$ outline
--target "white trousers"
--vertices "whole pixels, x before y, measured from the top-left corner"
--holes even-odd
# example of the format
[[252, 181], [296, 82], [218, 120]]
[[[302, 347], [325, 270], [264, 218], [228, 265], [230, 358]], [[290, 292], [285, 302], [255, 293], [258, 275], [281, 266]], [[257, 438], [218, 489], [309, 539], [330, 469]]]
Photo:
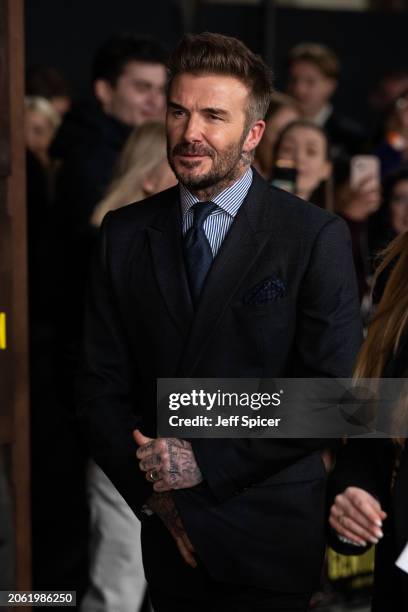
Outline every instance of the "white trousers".
[[146, 588], [142, 559], [140, 538], [141, 524], [125, 501], [101, 469], [91, 460], [88, 473], [88, 489], [91, 517], [90, 584], [81, 605], [81, 612], [139, 612], [144, 599]]

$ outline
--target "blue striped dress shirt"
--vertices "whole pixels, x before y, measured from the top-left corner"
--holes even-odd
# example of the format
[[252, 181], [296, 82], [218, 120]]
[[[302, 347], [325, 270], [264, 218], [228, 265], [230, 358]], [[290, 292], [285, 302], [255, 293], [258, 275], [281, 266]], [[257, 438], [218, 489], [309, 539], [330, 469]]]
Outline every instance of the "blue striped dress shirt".
[[[245, 198], [252, 183], [253, 177], [252, 169], [250, 167], [243, 176], [231, 186], [221, 192], [210, 200], [219, 206], [207, 218], [204, 223], [204, 231], [211, 247], [214, 258], [215, 257], [237, 213]], [[200, 200], [188, 191], [184, 186], [180, 184], [180, 195], [183, 230], [184, 236], [193, 223], [193, 215], [192, 206]]]

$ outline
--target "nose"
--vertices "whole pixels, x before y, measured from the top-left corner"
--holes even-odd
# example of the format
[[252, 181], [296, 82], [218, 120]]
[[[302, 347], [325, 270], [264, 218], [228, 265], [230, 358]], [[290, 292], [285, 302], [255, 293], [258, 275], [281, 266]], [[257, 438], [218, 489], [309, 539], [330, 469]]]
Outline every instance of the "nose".
[[202, 141], [202, 137], [201, 122], [198, 117], [197, 117], [192, 114], [186, 123], [184, 134], [184, 139], [188, 142], [198, 142]]
[[292, 92], [291, 92], [294, 98], [298, 100], [302, 100], [307, 94], [307, 85], [305, 85], [305, 83], [300, 80], [297, 80], [293, 83]]

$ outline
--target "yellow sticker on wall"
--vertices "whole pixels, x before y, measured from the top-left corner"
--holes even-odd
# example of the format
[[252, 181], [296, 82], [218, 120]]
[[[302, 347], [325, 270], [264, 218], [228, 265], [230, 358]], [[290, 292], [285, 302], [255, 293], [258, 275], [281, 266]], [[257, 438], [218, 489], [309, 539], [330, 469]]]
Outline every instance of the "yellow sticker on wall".
[[6, 337], [6, 315], [4, 312], [0, 312], [0, 351], [1, 349], [5, 350], [7, 346]]

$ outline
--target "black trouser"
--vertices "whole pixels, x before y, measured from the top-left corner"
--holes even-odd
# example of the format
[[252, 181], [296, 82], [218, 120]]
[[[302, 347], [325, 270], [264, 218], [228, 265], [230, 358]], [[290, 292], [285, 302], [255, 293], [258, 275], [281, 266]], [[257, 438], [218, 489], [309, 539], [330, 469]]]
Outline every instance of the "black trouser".
[[153, 588], [149, 588], [149, 595], [155, 612], [202, 612], [278, 612], [306, 612], [310, 598], [310, 594], [279, 594], [272, 591], [254, 588], [246, 588], [233, 585], [223, 585], [214, 583], [205, 594], [201, 593], [196, 596], [189, 596], [183, 597], [181, 592], [179, 596]]
[[[152, 516], [142, 530], [142, 543], [144, 567], [149, 587], [149, 593], [155, 612], [255, 612], [259, 611], [282, 612], [306, 612], [311, 595], [311, 593], [279, 593], [271, 590], [246, 585], [216, 582], [197, 558], [198, 567], [194, 569], [185, 563], [169, 533], [158, 518]], [[152, 533], [157, 536], [156, 543]]]

